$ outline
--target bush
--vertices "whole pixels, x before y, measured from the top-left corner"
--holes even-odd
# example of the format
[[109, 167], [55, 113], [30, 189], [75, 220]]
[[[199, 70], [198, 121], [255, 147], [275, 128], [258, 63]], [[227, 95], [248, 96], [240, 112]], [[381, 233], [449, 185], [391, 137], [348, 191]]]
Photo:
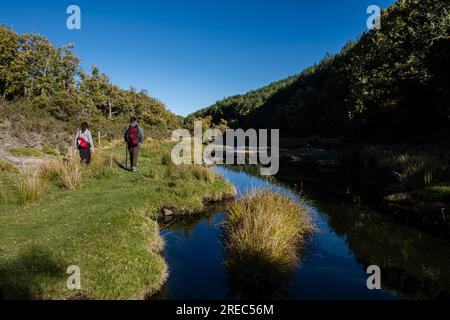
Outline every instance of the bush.
[[25, 205], [37, 201], [40, 197], [47, 189], [47, 184], [45, 180], [41, 178], [38, 172], [32, 172], [28, 171], [21, 174], [18, 179], [16, 183], [16, 188], [19, 196], [19, 200], [22, 205]]
[[254, 298], [260, 298], [275, 294], [287, 283], [293, 268], [298, 261], [297, 253], [305, 234], [313, 230], [311, 219], [308, 211], [304, 206], [297, 203], [287, 195], [283, 195], [270, 190], [258, 190], [250, 193], [238, 200], [233, 201], [226, 209], [228, 216], [224, 224], [226, 257], [225, 262], [229, 272], [233, 288], [245, 297]]

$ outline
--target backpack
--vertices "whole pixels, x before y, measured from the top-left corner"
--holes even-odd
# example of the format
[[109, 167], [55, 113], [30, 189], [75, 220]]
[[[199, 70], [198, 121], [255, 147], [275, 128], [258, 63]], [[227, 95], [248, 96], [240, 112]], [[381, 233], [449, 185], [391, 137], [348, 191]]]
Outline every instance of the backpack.
[[134, 127], [130, 126], [128, 130], [127, 137], [128, 145], [132, 147], [138, 146], [139, 144], [139, 131], [138, 126]]
[[90, 143], [82, 137], [80, 136], [76, 138], [78, 139], [77, 140], [79, 148], [85, 149], [90, 148]]

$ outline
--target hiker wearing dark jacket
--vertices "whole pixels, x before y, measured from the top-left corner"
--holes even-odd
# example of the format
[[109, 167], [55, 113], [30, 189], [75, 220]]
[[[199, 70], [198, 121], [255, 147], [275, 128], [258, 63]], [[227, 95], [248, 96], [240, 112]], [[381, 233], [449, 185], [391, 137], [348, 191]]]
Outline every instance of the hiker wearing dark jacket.
[[77, 131], [75, 138], [75, 147], [79, 150], [81, 161], [82, 162], [88, 164], [91, 162], [91, 158], [94, 146], [94, 145], [91, 133], [89, 130], [89, 126], [88, 123], [84, 122], [81, 124], [81, 128]]
[[138, 125], [136, 117], [132, 117], [130, 121], [129, 127], [125, 130], [124, 135], [124, 139], [127, 144], [130, 156], [131, 169], [134, 173], [137, 169], [137, 163], [139, 152], [140, 147], [144, 140], [144, 132], [141, 126]]

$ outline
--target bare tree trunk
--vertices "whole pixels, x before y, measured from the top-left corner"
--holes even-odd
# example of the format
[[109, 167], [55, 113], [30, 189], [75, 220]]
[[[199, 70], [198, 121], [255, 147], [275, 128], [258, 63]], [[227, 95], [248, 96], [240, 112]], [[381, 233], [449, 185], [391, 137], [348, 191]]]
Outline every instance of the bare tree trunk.
[[9, 83], [7, 82], [6, 81], [5, 86], [2, 96], [3, 99], [6, 100], [6, 93], [9, 86]]
[[112, 118], [112, 105], [110, 101], [108, 101], [108, 106], [109, 114], [109, 118]]

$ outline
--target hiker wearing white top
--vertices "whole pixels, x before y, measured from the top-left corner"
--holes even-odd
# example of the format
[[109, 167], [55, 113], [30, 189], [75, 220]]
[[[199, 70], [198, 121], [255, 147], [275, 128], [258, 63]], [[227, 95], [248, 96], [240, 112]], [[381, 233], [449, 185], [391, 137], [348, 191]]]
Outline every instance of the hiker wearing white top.
[[94, 145], [91, 132], [90, 133], [88, 123], [84, 122], [81, 124], [81, 128], [76, 134], [75, 141], [76, 147], [79, 151], [81, 160], [82, 163], [88, 164], [91, 162], [92, 150], [93, 152]]

